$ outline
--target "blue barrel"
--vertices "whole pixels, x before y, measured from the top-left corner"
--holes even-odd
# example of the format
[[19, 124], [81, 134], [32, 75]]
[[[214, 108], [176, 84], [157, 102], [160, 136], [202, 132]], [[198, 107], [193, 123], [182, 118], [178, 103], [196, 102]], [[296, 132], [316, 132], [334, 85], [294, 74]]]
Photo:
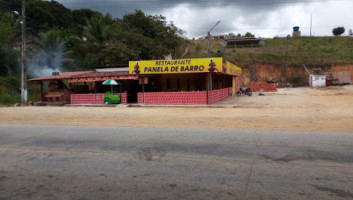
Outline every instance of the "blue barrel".
[[299, 30], [299, 26], [295, 26], [294, 28], [293, 26], [293, 32], [298, 32]]

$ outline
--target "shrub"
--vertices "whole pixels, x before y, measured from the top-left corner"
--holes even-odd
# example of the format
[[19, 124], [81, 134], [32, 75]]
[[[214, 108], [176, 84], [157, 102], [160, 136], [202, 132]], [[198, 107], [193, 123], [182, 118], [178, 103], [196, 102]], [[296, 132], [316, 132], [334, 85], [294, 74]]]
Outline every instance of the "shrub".
[[293, 75], [288, 78], [289, 83], [290, 83], [294, 86], [301, 86], [308, 85], [308, 79], [307, 75], [303, 74], [295, 74], [297, 75]]
[[0, 95], [0, 104], [7, 105], [9, 105], [21, 102], [21, 95], [14, 91], [12, 91], [12, 92]]
[[338, 36], [342, 35], [345, 31], [345, 28], [343, 27], [336, 27], [338, 28], [334, 28], [333, 31], [332, 29], [333, 35]]

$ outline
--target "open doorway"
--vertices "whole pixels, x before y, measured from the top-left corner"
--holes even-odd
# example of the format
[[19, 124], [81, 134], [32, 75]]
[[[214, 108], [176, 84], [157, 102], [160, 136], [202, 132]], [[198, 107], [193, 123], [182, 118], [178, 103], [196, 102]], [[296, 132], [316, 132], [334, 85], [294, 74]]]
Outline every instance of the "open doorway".
[[138, 101], [138, 92], [141, 92], [141, 84], [140, 86], [138, 80], [126, 80], [125, 82], [124, 80], [124, 85], [122, 86], [123, 92], [127, 93], [127, 103], [137, 103]]

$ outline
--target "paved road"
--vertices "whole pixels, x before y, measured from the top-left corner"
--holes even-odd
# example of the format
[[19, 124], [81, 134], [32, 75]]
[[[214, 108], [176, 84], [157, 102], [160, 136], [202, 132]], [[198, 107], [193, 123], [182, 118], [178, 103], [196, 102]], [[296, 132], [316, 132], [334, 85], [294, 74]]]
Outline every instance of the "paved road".
[[22, 125], [0, 125], [0, 199], [159, 199], [302, 199], [353, 199], [353, 134], [345, 133], [281, 132], [273, 131], [241, 131], [217, 130], [143, 128], [56, 126]]

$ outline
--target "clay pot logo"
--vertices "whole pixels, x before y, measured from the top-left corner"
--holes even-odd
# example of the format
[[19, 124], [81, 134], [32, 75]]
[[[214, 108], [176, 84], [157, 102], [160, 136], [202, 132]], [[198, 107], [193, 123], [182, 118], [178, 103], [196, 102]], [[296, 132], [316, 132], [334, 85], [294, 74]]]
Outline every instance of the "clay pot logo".
[[209, 72], [213, 72], [217, 70], [218, 71], [217, 67], [216, 69], [216, 64], [212, 61], [214, 60], [212, 58], [209, 65], [209, 70], [208, 68]]
[[134, 65], [134, 69], [133, 73], [138, 74], [140, 73], [139, 67], [140, 68], [138, 63], [137, 61], [135, 67]]

